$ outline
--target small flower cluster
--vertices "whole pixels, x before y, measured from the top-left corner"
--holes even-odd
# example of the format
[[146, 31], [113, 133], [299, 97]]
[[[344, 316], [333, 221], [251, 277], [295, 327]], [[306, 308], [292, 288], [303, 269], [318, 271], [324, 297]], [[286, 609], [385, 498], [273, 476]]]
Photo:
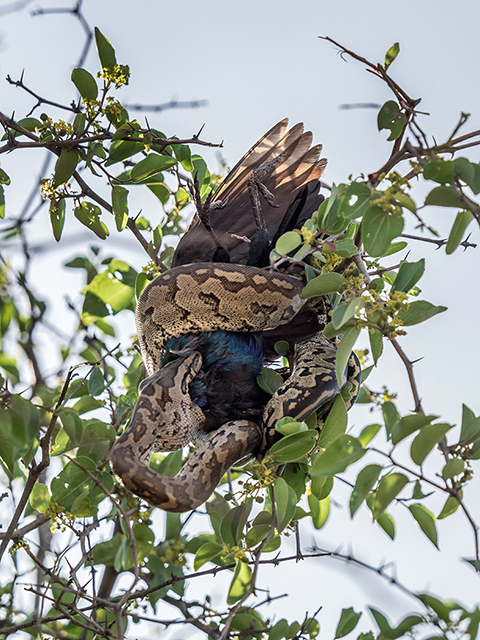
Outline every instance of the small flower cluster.
[[44, 136], [50, 134], [51, 134], [52, 138], [56, 140], [66, 137], [73, 136], [75, 132], [73, 125], [62, 120], [54, 121], [49, 116], [44, 113], [41, 113], [40, 118], [43, 123], [41, 127], [36, 127], [36, 131]]
[[365, 296], [368, 302], [366, 309], [367, 320], [377, 326], [391, 338], [407, 334], [404, 330], [400, 328], [404, 324], [399, 314], [409, 308], [408, 293], [397, 291], [387, 297], [382, 296], [374, 289], [369, 288]]
[[53, 534], [57, 530], [64, 532], [66, 528], [70, 528], [75, 520], [75, 516], [72, 514], [64, 510], [64, 508], [60, 506], [56, 503], [51, 503], [45, 513], [50, 519], [50, 528]]
[[14, 541], [9, 549], [9, 552], [12, 556], [19, 548], [24, 548], [28, 550], [30, 548], [28, 544], [25, 540], [21, 539]]
[[175, 541], [171, 541], [165, 552], [165, 555], [160, 558], [164, 563], [173, 566], [183, 567], [186, 563], [185, 549], [185, 545], [178, 540], [173, 540]]
[[245, 552], [243, 548], [239, 546], [234, 546], [230, 547], [230, 545], [224, 545], [221, 554], [222, 560], [226, 563], [229, 559], [233, 559], [237, 561], [248, 562], [248, 559]]
[[302, 235], [304, 242], [310, 244], [313, 240], [315, 236], [315, 232], [314, 229], [307, 228], [306, 226], [303, 226], [300, 231]]
[[58, 195], [55, 188], [53, 186], [53, 179], [41, 179], [40, 192], [44, 200], [50, 199], [53, 202], [58, 199]]
[[97, 77], [102, 78], [108, 83], [114, 84], [117, 89], [123, 85], [127, 85], [129, 81], [130, 71], [128, 65], [116, 65], [110, 69], [104, 68], [97, 75]]
[[142, 268], [142, 272], [146, 274], [149, 281], [152, 280], [162, 273], [162, 272], [161, 268], [152, 261], [151, 261], [147, 263], [147, 265]]
[[112, 97], [107, 97], [107, 104], [104, 110], [105, 114], [118, 123], [121, 122], [124, 108], [120, 102]]

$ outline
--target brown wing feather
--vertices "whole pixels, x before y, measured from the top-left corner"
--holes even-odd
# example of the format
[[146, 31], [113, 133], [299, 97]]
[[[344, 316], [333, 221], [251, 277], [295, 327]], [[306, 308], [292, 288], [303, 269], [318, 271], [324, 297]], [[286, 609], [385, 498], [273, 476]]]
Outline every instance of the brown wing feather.
[[[299, 123], [286, 132], [288, 119], [284, 119], [278, 123], [256, 142], [228, 174], [215, 194], [214, 201], [226, 202], [225, 208], [211, 211], [210, 222], [217, 235], [229, 251], [231, 262], [244, 264], [248, 258], [249, 244], [236, 236], [251, 238], [256, 230], [248, 189], [247, 181], [254, 169], [284, 153], [286, 158], [264, 182], [267, 188], [273, 193], [277, 207], [272, 207], [265, 203], [263, 211], [270, 238], [273, 238], [288, 209], [301, 187], [308, 184], [308, 195], [299, 222], [306, 220], [318, 207], [322, 199], [319, 195], [320, 184], [319, 179], [326, 165], [326, 159], [319, 159], [322, 148], [320, 144], [311, 148], [312, 138], [311, 132], [303, 132], [303, 124]], [[172, 267], [195, 262], [207, 262], [212, 260], [216, 246], [196, 214], [190, 226], [179, 243], [173, 258]]]

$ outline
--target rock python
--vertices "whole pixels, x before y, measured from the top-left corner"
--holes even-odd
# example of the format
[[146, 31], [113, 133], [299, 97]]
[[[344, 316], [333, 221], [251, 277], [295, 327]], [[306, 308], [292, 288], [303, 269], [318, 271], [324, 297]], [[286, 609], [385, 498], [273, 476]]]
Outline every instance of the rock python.
[[[338, 394], [348, 378], [358, 387], [359, 364], [352, 356], [342, 384], [338, 386], [335, 374], [336, 347], [324, 337], [322, 330], [326, 322], [322, 303], [302, 300], [300, 296], [304, 283], [298, 277], [248, 264], [248, 243], [239, 240], [236, 232], [227, 233], [224, 228], [234, 228], [237, 218], [228, 225], [221, 216], [216, 219], [212, 208], [211, 225], [217, 233], [209, 234], [207, 225], [196, 219], [180, 243], [173, 260], [174, 267], [159, 276], [148, 285], [138, 300], [136, 315], [137, 330], [144, 364], [149, 376], [140, 384], [139, 395], [129, 426], [114, 444], [110, 454], [112, 466], [127, 488], [150, 503], [167, 511], [182, 512], [196, 508], [209, 497], [226, 471], [239, 459], [253, 455], [262, 456], [281, 435], [275, 430], [275, 422], [286, 415], [300, 421], [327, 404]], [[192, 400], [192, 385], [204, 370], [204, 359], [196, 347], [195, 336], [216, 336], [219, 331], [242, 336], [262, 334], [281, 337], [288, 334], [305, 312], [318, 316], [319, 321], [315, 331], [310, 328], [297, 329], [294, 371], [264, 406], [262, 419], [236, 419], [206, 428], [208, 420], [198, 401]], [[245, 181], [254, 168], [282, 152], [290, 166], [275, 167], [273, 178], [276, 200], [279, 186], [289, 179], [289, 206], [266, 217], [266, 227], [270, 236], [283, 232], [282, 223], [296, 206], [293, 224], [301, 222], [301, 215], [309, 217], [311, 206], [318, 206], [318, 178], [326, 162], [318, 160], [319, 148], [310, 148], [311, 135], [294, 128], [282, 136], [287, 121], [282, 121], [254, 146], [227, 177], [217, 199], [228, 197], [234, 211], [250, 211], [243, 216], [249, 221], [253, 213], [243, 203]], [[177, 476], [168, 478], [147, 467], [150, 456], [154, 450], [175, 451], [204, 436], [205, 431], [213, 431], [209, 438], [191, 455]], [[186, 335], [191, 347], [173, 354], [174, 359], [164, 364], [165, 346]], [[235, 263], [211, 262], [220, 242]], [[301, 208], [291, 197], [293, 190], [305, 183]], [[259, 224], [248, 225], [244, 219], [242, 224], [248, 239], [253, 237]]]

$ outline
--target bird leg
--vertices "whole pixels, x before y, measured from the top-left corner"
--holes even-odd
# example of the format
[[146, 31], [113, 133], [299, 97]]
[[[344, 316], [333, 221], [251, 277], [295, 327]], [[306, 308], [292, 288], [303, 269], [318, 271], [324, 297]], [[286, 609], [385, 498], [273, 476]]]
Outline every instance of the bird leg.
[[247, 181], [250, 198], [254, 217], [257, 228], [251, 239], [247, 264], [262, 267], [267, 260], [270, 246], [270, 240], [267, 227], [260, 202], [260, 192], [271, 207], [280, 207], [274, 201], [274, 196], [268, 189], [265, 184], [261, 181], [270, 176], [279, 164], [283, 163], [287, 156], [285, 152], [272, 160], [264, 163], [251, 172], [250, 176]]
[[258, 229], [267, 230], [260, 201], [260, 192], [262, 194], [269, 205], [273, 207], [280, 207], [274, 201], [274, 196], [261, 180], [270, 176], [279, 164], [283, 163], [287, 156], [284, 152], [272, 160], [265, 163], [253, 170], [247, 181], [250, 198], [252, 205], [255, 221]]
[[193, 185], [189, 183], [189, 189], [193, 199], [196, 211], [204, 227], [209, 234], [216, 245], [216, 249], [213, 258], [213, 262], [223, 262], [230, 263], [230, 258], [228, 248], [222, 242], [210, 224], [210, 213], [215, 210], [222, 209], [227, 205], [227, 201], [223, 202], [219, 201], [212, 203], [213, 191], [210, 192], [204, 202], [201, 201], [200, 188], [197, 176], [195, 174]]

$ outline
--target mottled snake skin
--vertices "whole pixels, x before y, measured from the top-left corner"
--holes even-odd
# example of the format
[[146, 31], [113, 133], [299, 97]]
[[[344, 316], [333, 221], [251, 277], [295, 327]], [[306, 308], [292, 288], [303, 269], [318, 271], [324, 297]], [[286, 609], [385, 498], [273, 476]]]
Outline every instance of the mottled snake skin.
[[[249, 455], [262, 455], [281, 435], [274, 429], [277, 419], [288, 416], [300, 421], [330, 402], [340, 391], [348, 377], [358, 389], [359, 362], [352, 356], [341, 386], [337, 384], [335, 369], [336, 347], [320, 331], [296, 340], [294, 371], [265, 405], [262, 421], [236, 420], [224, 423], [191, 456], [175, 479], [163, 476], [148, 467], [150, 455], [154, 450], [173, 451], [185, 446], [201, 433], [205, 420], [204, 411], [190, 398], [189, 385], [202, 368], [202, 356], [198, 351], [179, 357], [159, 369], [163, 346], [170, 338], [219, 330], [250, 333], [274, 331], [279, 336], [300, 317], [303, 309], [315, 305], [299, 298], [305, 282], [288, 274], [246, 265], [249, 247], [239, 236], [253, 237], [256, 227], [244, 196], [246, 180], [254, 168], [280, 154], [285, 158], [266, 181], [281, 206], [270, 210], [264, 215], [270, 237], [282, 232], [281, 224], [298, 189], [303, 186], [302, 215], [309, 217], [318, 206], [318, 180], [327, 161], [319, 160], [320, 146], [310, 148], [311, 134], [303, 132], [303, 126], [298, 125], [285, 134], [286, 121], [282, 121], [268, 132], [237, 164], [219, 189], [216, 199], [229, 200], [225, 212], [212, 210], [211, 223], [221, 241], [228, 251], [233, 264], [213, 262], [216, 245], [197, 217], [179, 244], [173, 260], [173, 268], [160, 275], [147, 286], [138, 300], [136, 322], [142, 357], [149, 377], [141, 383], [137, 402], [129, 426], [114, 444], [110, 454], [112, 466], [127, 488], [152, 504], [167, 511], [181, 512], [197, 508], [211, 495], [223, 475], [236, 461]], [[321, 301], [316, 301], [321, 330], [327, 321]]]

